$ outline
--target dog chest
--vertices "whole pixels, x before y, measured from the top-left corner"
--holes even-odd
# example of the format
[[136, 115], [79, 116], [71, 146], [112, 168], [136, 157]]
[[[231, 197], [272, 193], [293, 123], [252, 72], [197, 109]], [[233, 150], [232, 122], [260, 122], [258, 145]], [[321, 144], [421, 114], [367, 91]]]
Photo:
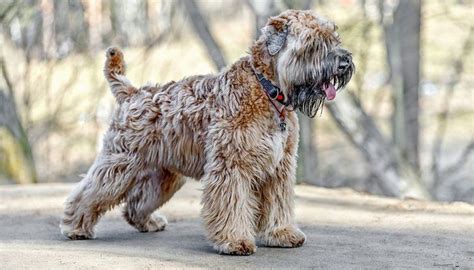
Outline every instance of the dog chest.
[[285, 133], [281, 132], [277, 132], [273, 134], [272, 135], [270, 140], [272, 152], [271, 153], [271, 159], [273, 164], [272, 169], [275, 169], [281, 161], [284, 155], [284, 150], [286, 142], [287, 137], [286, 139]]

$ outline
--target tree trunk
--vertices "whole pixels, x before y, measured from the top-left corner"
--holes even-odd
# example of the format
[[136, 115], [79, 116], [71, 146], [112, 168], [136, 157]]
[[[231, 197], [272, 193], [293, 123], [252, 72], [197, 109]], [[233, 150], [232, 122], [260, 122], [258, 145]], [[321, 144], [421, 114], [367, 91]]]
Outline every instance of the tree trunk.
[[87, 21], [88, 31], [88, 41], [89, 48], [93, 51], [97, 51], [102, 48], [102, 2], [94, 0], [83, 0], [82, 2], [85, 9], [85, 17]]
[[20, 120], [13, 94], [12, 85], [10, 82], [3, 60], [0, 60], [0, 66], [3, 77], [9, 90], [8, 92], [3, 89], [0, 89], [0, 170], [4, 171], [6, 175], [18, 183], [33, 183], [37, 182], [37, 176], [31, 147], [28, 138]]
[[53, 0], [42, 0], [40, 5], [42, 16], [42, 43], [44, 55], [47, 59], [55, 56], [57, 50], [56, 45], [55, 28], [54, 7], [55, 9]]
[[55, 34], [58, 51], [56, 52], [59, 56], [63, 56], [73, 51], [80, 52], [88, 51], [89, 37], [87, 23], [85, 17], [85, 9], [81, 1], [54, 1], [55, 25]]
[[[6, 88], [0, 87], [0, 170], [6, 173], [6, 175], [18, 183], [37, 183], [37, 175], [31, 146], [28, 139], [27, 134], [23, 126], [19, 116], [14, 94], [13, 85], [10, 79], [4, 59], [0, 54], [0, 69], [1, 75]], [[4, 44], [0, 42], [0, 46]]]
[[263, 28], [267, 21], [269, 17], [277, 15], [280, 11], [276, 8], [275, 1], [273, 0], [249, 0], [248, 3], [253, 11], [255, 15], [255, 25], [254, 36], [256, 40], [261, 34], [261, 29]]
[[320, 177], [318, 169], [318, 160], [317, 151], [315, 143], [315, 125], [316, 123], [314, 119], [309, 118], [303, 114], [299, 114], [300, 133], [300, 137], [298, 149], [298, 173], [297, 182], [303, 182], [316, 185], [323, 185], [320, 181]]
[[419, 172], [419, 123], [418, 119], [419, 109], [419, 98], [420, 64], [420, 27], [421, 5], [420, 0], [401, 0], [393, 13], [393, 23], [384, 23], [385, 41], [388, 61], [391, 72], [391, 82], [393, 90], [393, 97], [394, 111], [392, 119], [392, 130], [393, 140], [401, 158], [405, 160]]
[[184, 3], [185, 9], [191, 21], [193, 27], [196, 32], [204, 44], [208, 53], [213, 61], [217, 69], [220, 70], [226, 66], [225, 58], [219, 46], [210, 31], [209, 27], [198, 6], [194, 0], [185, 0]]

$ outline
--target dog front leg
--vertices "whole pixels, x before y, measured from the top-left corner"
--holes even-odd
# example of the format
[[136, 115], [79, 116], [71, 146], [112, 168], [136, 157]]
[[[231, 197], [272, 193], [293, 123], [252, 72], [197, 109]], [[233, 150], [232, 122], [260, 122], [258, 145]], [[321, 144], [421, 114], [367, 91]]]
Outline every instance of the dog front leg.
[[296, 175], [296, 150], [297, 142], [288, 146], [284, 156], [276, 170], [274, 175], [267, 180], [260, 190], [260, 217], [258, 226], [259, 232], [259, 237], [262, 243], [267, 246], [278, 247], [297, 247], [302, 246], [306, 238], [305, 234], [295, 225], [294, 218], [294, 186]]
[[220, 172], [214, 171], [208, 173], [204, 178], [204, 187], [202, 201], [203, 206], [202, 215], [207, 232], [208, 238], [213, 244], [214, 249], [222, 254], [239, 255], [248, 255], [252, 254], [256, 251], [255, 238], [255, 197], [251, 190], [251, 179], [243, 175], [239, 170], [235, 168], [228, 170], [224, 168]]

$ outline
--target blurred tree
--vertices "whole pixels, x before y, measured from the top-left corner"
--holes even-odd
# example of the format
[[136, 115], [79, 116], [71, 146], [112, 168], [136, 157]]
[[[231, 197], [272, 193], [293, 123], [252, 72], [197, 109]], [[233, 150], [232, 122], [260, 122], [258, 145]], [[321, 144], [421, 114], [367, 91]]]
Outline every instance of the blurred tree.
[[88, 34], [88, 47], [93, 51], [98, 51], [102, 46], [102, 35], [101, 31], [102, 27], [102, 20], [103, 22], [102, 16], [103, 12], [102, 11], [102, 1], [90, 0], [82, 0], [82, 3], [85, 9], [85, 17], [87, 22]]
[[[436, 129], [432, 152], [431, 174], [426, 171], [420, 174], [420, 160], [418, 89], [420, 77], [420, 58], [421, 0], [332, 1], [314, 0], [245, 0], [256, 18], [252, 34], [257, 38], [267, 18], [289, 8], [303, 9], [312, 8], [315, 2], [318, 11], [325, 13], [335, 6], [361, 9], [338, 15], [348, 15], [343, 19], [338, 19], [341, 34], [357, 60], [357, 72], [349, 88], [339, 95], [336, 102], [328, 103], [329, 112], [339, 128], [365, 159], [369, 174], [375, 181], [371, 182], [358, 178], [345, 179], [343, 170], [330, 180], [319, 176], [326, 163], [323, 159], [318, 160], [316, 141], [316, 125], [323, 121], [300, 117], [300, 141], [298, 165], [298, 180], [325, 186], [350, 186], [394, 196], [407, 196], [429, 197], [426, 184], [435, 198], [450, 199], [473, 197], [466, 185], [471, 179], [456, 173], [468, 164], [474, 149], [473, 139], [460, 151], [457, 160], [443, 159], [448, 151], [443, 147], [445, 130], [449, 135], [449, 121], [457, 115], [450, 113], [452, 92], [459, 81], [462, 88], [469, 81], [469, 57], [472, 45], [472, 22], [457, 15], [462, 10], [472, 7], [472, 0], [435, 4], [427, 1], [423, 2], [424, 18], [429, 20], [433, 6], [443, 8], [437, 17], [425, 24], [438, 20], [461, 26], [463, 30], [449, 37], [458, 40], [470, 26], [470, 33], [461, 52], [435, 84], [447, 92], [443, 96], [437, 126], [431, 121], [426, 130]], [[77, 78], [89, 79], [80, 72], [96, 67], [93, 58], [86, 54], [78, 55], [69, 81], [62, 86], [59, 96], [54, 90], [59, 81], [51, 76], [38, 76], [38, 66], [47, 74], [66, 61], [56, 61], [73, 53], [93, 52], [115, 43], [124, 46], [134, 46], [143, 50], [137, 61], [144, 63], [156, 52], [155, 48], [164, 41], [179, 45], [184, 42], [179, 37], [197, 33], [218, 70], [226, 65], [226, 59], [214, 37], [212, 29], [206, 20], [216, 20], [246, 14], [238, 0], [220, 2], [156, 0], [121, 1], [117, 0], [69, 0], [65, 1], [47, 0], [2, 0], [0, 4], [0, 24], [1, 36], [8, 44], [1, 49], [14, 48], [16, 59], [7, 61], [11, 65], [16, 64], [15, 68], [11, 68], [16, 100], [8, 92], [8, 87], [2, 86], [2, 109], [10, 111], [14, 100], [17, 106], [16, 117], [3, 115], [2, 123], [11, 122], [16, 135], [27, 134], [30, 146], [41, 159], [36, 166], [44, 178], [49, 165], [54, 163], [56, 134], [66, 126], [61, 113], [71, 109], [67, 103], [68, 89], [75, 84]], [[373, 71], [374, 62], [379, 63], [379, 44], [384, 45], [389, 78], [382, 78], [380, 84], [374, 87], [375, 98], [366, 90], [369, 83], [374, 83], [373, 77], [382, 77], [386, 70]], [[381, 132], [385, 125], [382, 99], [391, 95], [394, 107], [390, 137]], [[91, 103], [87, 121], [95, 121], [99, 97]], [[14, 137], [2, 129], [2, 143]], [[28, 153], [17, 143], [12, 153]], [[97, 89], [103, 89], [100, 75], [93, 83]], [[194, 28], [191, 32], [183, 27], [185, 22]], [[0, 163], [5, 164], [5, 155], [1, 155]], [[431, 118], [432, 107], [425, 116]], [[47, 162], [42, 159], [49, 159], [49, 151], [53, 160]], [[386, 95], [386, 86], [393, 90]], [[459, 106], [455, 97], [452, 104]], [[41, 108], [44, 103], [48, 104], [46, 109]], [[18, 159], [12, 155], [9, 161]], [[380, 32], [383, 38], [377, 41]], [[432, 64], [427, 57], [427, 66]], [[377, 5], [381, 16], [377, 16]], [[423, 45], [424, 50], [431, 45]]]
[[328, 103], [327, 106], [331, 115], [342, 132], [347, 136], [349, 140], [363, 155], [369, 165], [370, 170], [384, 195], [399, 197], [404, 197], [408, 196], [412, 197], [428, 199], [431, 197], [426, 187], [421, 181], [420, 177], [414, 172], [412, 168], [406, 164], [401, 162], [397, 162], [397, 156], [391, 144], [383, 135], [370, 115], [365, 111], [357, 97], [352, 93], [348, 91], [344, 94], [339, 96], [337, 102]]
[[1, 57], [0, 64], [3, 79], [7, 89], [0, 89], [0, 172], [7, 174], [5, 175], [18, 183], [33, 183], [37, 182], [37, 176], [31, 147], [26, 133], [19, 116], [14, 95], [13, 86], [10, 80], [7, 69], [3, 59]]
[[[398, 197], [404, 197], [408, 196], [412, 197], [428, 199], [432, 197], [422, 180], [418, 169], [418, 165], [415, 166], [395, 148], [393, 147], [391, 140], [387, 140], [377, 126], [374, 120], [365, 110], [358, 97], [348, 91], [346, 94], [338, 96], [338, 102], [328, 103], [327, 106], [333, 118], [343, 133], [348, 137], [350, 142], [360, 150], [369, 165], [371, 173], [383, 194]], [[411, 93], [416, 101], [411, 100], [407, 103], [398, 102], [399, 106], [415, 106], [416, 110], [410, 109], [400, 115], [404, 115], [408, 112], [418, 114], [419, 54], [419, 42], [413, 46], [414, 41], [412, 39], [411, 43], [407, 41], [404, 47], [405, 58], [414, 53], [411, 50], [418, 50], [415, 54], [415, 59], [405, 59], [406, 62], [414, 61], [415, 75], [415, 82], [411, 81], [408, 85], [409, 89], [401, 88], [401, 95], [407, 91], [416, 92]], [[416, 129], [416, 139], [410, 139], [418, 146], [418, 115], [414, 115], [409, 122], [409, 128]], [[393, 56], [391, 51], [387, 50], [388, 58], [395, 62], [400, 61], [398, 56]], [[362, 89], [362, 83], [356, 83], [356, 92], [360, 93]], [[383, 0], [379, 0], [379, 7], [384, 6]], [[419, 15], [418, 18], [418, 30], [413, 30], [418, 32], [418, 40], [419, 38]], [[365, 75], [365, 70], [358, 71]], [[418, 159], [417, 148], [416, 150], [416, 160]], [[396, 3], [409, 2], [403, 0]], [[401, 136], [402, 132], [398, 132], [397, 136]], [[361, 65], [363, 70], [366, 65]], [[401, 72], [401, 67], [397, 65]], [[404, 29], [405, 32], [409, 30]]]
[[276, 6], [275, 0], [247, 0], [246, 2], [253, 12], [255, 16], [255, 27], [254, 38], [257, 39], [261, 34], [261, 30], [266, 23], [269, 17], [277, 15], [279, 11]]
[[[444, 191], [448, 185], [453, 185], [453, 176], [460, 171], [466, 165], [469, 160], [470, 156], [474, 151], [474, 134], [471, 134], [470, 141], [456, 160], [444, 168], [441, 167], [440, 162], [442, 155], [442, 149], [448, 125], [449, 115], [451, 111], [451, 106], [454, 88], [460, 83], [462, 75], [465, 71], [466, 61], [466, 56], [472, 52], [474, 41], [474, 25], [471, 25], [468, 34], [458, 55], [452, 62], [450, 66], [450, 70], [446, 72], [450, 78], [447, 83], [447, 90], [443, 99], [442, 110], [438, 116], [438, 120], [431, 156], [431, 173], [433, 180], [431, 183], [431, 191], [436, 199], [446, 199], [441, 197], [446, 195]], [[453, 194], [451, 199], [456, 198], [461, 198], [467, 194], [474, 194], [472, 191], [466, 190], [463, 188], [456, 188], [458, 191]], [[474, 190], [474, 185], [472, 185], [471, 190]]]
[[220, 48], [209, 29], [209, 27], [200, 10], [197, 4], [194, 0], [184, 0], [185, 9], [191, 21], [192, 26], [204, 44], [207, 51], [218, 71], [227, 66], [226, 65], [225, 58]]
[[385, 37], [385, 43], [390, 72], [390, 77], [393, 93], [393, 101], [394, 111], [392, 119], [392, 136], [400, 158], [406, 160], [418, 172], [420, 167], [419, 162], [419, 93], [420, 71], [420, 34], [421, 12], [421, 0], [401, 0], [389, 10], [388, 4], [384, 0], [380, 0], [379, 7], [382, 20]]
[[57, 50], [55, 32], [56, 34], [55, 27], [54, 4], [53, 0], [42, 0], [40, 6], [42, 14], [42, 44], [45, 58], [49, 58], [55, 56]]
[[89, 37], [86, 17], [85, 14], [85, 8], [81, 1], [54, 1], [54, 14], [56, 45], [58, 49], [55, 56], [59, 58], [62, 58], [73, 52], [86, 52], [89, 46]]

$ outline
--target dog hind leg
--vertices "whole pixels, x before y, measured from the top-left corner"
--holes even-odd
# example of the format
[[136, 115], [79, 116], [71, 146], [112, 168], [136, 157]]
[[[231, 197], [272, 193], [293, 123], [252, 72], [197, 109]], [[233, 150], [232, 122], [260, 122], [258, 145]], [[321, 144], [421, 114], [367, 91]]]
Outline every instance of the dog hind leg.
[[134, 163], [140, 158], [126, 153], [102, 153], [89, 170], [87, 175], [73, 191], [66, 200], [64, 214], [60, 225], [62, 234], [73, 240], [90, 239], [94, 237], [94, 227], [102, 215], [108, 210], [120, 203], [134, 182], [139, 171], [144, 169]]
[[123, 215], [127, 222], [141, 232], [162, 231], [168, 223], [165, 217], [153, 212], [169, 200], [185, 183], [185, 179], [181, 176], [164, 169], [159, 169], [161, 170], [153, 171], [138, 179], [135, 184], [128, 193], [124, 210]]

